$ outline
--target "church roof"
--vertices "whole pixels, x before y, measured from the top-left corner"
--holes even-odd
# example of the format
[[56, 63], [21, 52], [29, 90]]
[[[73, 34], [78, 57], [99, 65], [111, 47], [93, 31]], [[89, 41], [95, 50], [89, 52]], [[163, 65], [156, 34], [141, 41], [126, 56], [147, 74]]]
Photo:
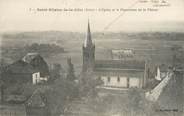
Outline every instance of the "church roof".
[[124, 70], [129, 70], [127, 71], [134, 70], [141, 71], [145, 69], [145, 62], [143, 61], [134, 61], [136, 60], [131, 61], [117, 60], [96, 60], [95, 63], [95, 70], [99, 70], [101, 69], [105, 70], [103, 69], [110, 70], [121, 70], [119, 71]]

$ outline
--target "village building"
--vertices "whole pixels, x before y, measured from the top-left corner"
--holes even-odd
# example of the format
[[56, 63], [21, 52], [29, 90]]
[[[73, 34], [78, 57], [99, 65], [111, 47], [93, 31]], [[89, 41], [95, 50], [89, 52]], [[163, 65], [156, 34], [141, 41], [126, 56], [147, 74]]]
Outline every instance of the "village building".
[[[90, 78], [94, 78], [99, 79], [103, 81], [103, 85], [99, 86], [102, 88], [110, 89], [114, 88], [118, 89], [122, 88], [126, 89], [131, 88], [144, 88], [146, 84], [146, 61], [130, 60], [129, 61], [120, 59], [104, 60], [96, 60], [95, 57], [95, 45], [92, 40], [90, 29], [90, 25], [88, 21], [87, 34], [84, 44], [82, 48], [83, 52], [83, 62], [82, 73], [85, 74], [90, 74], [93, 76]], [[132, 54], [134, 53], [130, 50], [128, 50], [127, 49], [126, 54]], [[121, 51], [119, 52], [123, 52], [125, 51]]]
[[5, 72], [3, 72], [2, 77], [3, 81], [6, 83], [12, 84], [15, 83], [21, 83], [32, 82], [32, 74], [36, 72], [37, 72], [31, 65], [21, 60], [19, 60], [17, 61], [12, 64], [8, 65], [6, 69], [5, 68]]
[[37, 53], [27, 53], [27, 55], [22, 58], [23, 61], [31, 65], [31, 67], [32, 65], [34, 69], [38, 72], [40, 72], [40, 76], [43, 77], [50, 75], [49, 74], [49, 70], [48, 65], [41, 55]]
[[34, 84], [38, 84], [43, 83], [48, 81], [49, 76], [42, 77], [40, 76], [40, 72], [35, 72], [37, 73], [33, 73], [32, 76], [32, 83]]
[[5, 70], [2, 74], [2, 80], [6, 83], [12, 84], [13, 83], [31, 83], [35, 84], [42, 83], [48, 80], [49, 76], [49, 69], [47, 64], [43, 58], [37, 53], [28, 53], [27, 55], [23, 57], [23, 59], [17, 61], [12, 64], [8, 65], [5, 69]]
[[133, 50], [134, 49], [112, 49], [111, 52], [111, 58], [114, 60], [121, 60], [129, 58], [133, 58], [135, 54]]

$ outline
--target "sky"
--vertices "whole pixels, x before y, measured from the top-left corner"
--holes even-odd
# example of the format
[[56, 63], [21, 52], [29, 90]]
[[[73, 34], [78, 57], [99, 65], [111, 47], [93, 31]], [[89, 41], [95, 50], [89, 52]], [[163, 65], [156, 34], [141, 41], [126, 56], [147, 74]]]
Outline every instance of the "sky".
[[[133, 32], [140, 31], [180, 31], [184, 32], [184, 0], [165, 0], [170, 6], [158, 7], [153, 7], [153, 3], [150, 1], [157, 1], [155, 0], [0, 0], [0, 32], [21, 31], [48, 31], [52, 30], [59, 31], [65, 31], [82, 32], [86, 31], [88, 18], [90, 21], [92, 31], [101, 31], [99, 32], [110, 31], [114, 32], [121, 31], [129, 31]], [[82, 11], [84, 12], [64, 11], [51, 12], [45, 11], [37, 11], [37, 9], [48, 9], [51, 8], [64, 9], [74, 8], [87, 9], [85, 8], [92, 9], [103, 9], [101, 8], [108, 9], [144, 9], [150, 8], [159, 9], [156, 11], [138, 11], [140, 12], [134, 11], [129, 11], [125, 12], [121, 11], [110, 12], [96, 11]], [[148, 1], [147, 3], [139, 2], [141, 1]], [[157, 0], [160, 2], [161, 0]]]

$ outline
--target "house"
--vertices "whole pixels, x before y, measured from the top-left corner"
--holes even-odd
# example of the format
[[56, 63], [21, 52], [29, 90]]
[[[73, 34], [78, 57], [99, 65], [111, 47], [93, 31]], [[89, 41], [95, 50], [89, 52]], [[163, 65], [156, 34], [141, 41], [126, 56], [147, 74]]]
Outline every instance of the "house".
[[26, 114], [28, 116], [50, 116], [50, 114], [47, 104], [47, 102], [44, 96], [37, 90], [35, 90], [30, 98], [25, 102]]
[[[5, 70], [2, 74], [2, 80], [5, 80], [3, 81], [10, 84], [15, 83], [25, 83], [29, 82], [30, 83], [34, 83], [35, 85], [35, 80], [39, 80], [36, 82], [40, 83], [42, 81], [47, 81], [49, 77], [49, 71], [48, 66], [44, 59], [37, 53], [28, 53], [27, 55], [22, 58], [22, 59], [17, 61], [12, 64], [8, 65], [5, 69]], [[40, 77], [37, 77], [38, 76]]]
[[3, 71], [2, 78], [5, 83], [13, 84], [11, 83], [21, 83], [32, 82], [32, 74], [36, 72], [37, 72], [32, 65], [29, 64], [21, 60], [19, 60], [15, 62], [14, 63], [9, 65], [6, 68], [4, 73]]
[[33, 73], [32, 76], [32, 82], [33, 84], [37, 84], [47, 82], [49, 77], [48, 76], [42, 77], [40, 76], [40, 72], [35, 72], [37, 73]]
[[111, 50], [111, 55], [112, 59], [117, 60], [125, 59], [128, 58], [132, 58], [133, 57], [135, 53], [134, 52], [132, 49], [115, 49]]
[[48, 65], [41, 55], [37, 53], [27, 53], [27, 55], [26, 55], [22, 58], [22, 62], [23, 61], [31, 65], [31, 67], [32, 65], [34, 69], [38, 72], [40, 72], [40, 74], [42, 77], [50, 75], [49, 74], [49, 70]]
[[[82, 72], [84, 75], [84, 79], [87, 73], [93, 76], [90, 78], [94, 78], [99, 79], [103, 81], [103, 85], [100, 86], [103, 88], [110, 89], [115, 88], [113, 89], [118, 89], [122, 88], [126, 89], [131, 88], [144, 88], [144, 87], [146, 84], [146, 62], [144, 61], [128, 60], [124, 60], [118, 59], [120, 60], [115, 59], [109, 60], [96, 60], [95, 57], [95, 45], [92, 41], [92, 39], [90, 29], [90, 25], [88, 21], [87, 35], [84, 44], [82, 48], [83, 52], [83, 63]], [[128, 53], [130, 52], [131, 54], [131, 51], [127, 51]]]

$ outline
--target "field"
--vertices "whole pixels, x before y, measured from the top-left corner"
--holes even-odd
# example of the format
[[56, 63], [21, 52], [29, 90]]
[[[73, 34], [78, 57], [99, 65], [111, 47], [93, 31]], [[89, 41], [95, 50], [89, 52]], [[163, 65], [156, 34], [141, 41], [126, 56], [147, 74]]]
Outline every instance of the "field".
[[[143, 33], [123, 33], [125, 32], [112, 33], [110, 32], [106, 33], [94, 32], [96, 33], [92, 33], [92, 39], [96, 46], [96, 59], [111, 59], [110, 52], [110, 50], [115, 49], [123, 49], [127, 48], [132, 49], [135, 51], [135, 57], [139, 59], [150, 59], [156, 63], [157, 64], [168, 64], [168, 65], [172, 63], [172, 54], [171, 47], [175, 45], [176, 45], [180, 46], [184, 48], [184, 33], [161, 33], [157, 32]], [[85, 33], [71, 32], [49, 31], [45, 31], [43, 32], [32, 32], [10, 33], [5, 33], [1, 34], [0, 38], [1, 40], [1, 51], [2, 53], [4, 48], [9, 48], [9, 50], [14, 49], [17, 47], [23, 46], [34, 43], [37, 43], [42, 44], [40, 43], [49, 44], [56, 44], [62, 47], [63, 47], [66, 52], [67, 53], [61, 53], [50, 56], [45, 58], [48, 63], [48, 64], [59, 63], [64, 67], [66, 66], [66, 58], [71, 57], [75, 67], [76, 73], [79, 74], [81, 69], [82, 61], [82, 46], [85, 39]], [[11, 59], [2, 57], [1, 55], [2, 58], [6, 59], [8, 63], [14, 62]]]

